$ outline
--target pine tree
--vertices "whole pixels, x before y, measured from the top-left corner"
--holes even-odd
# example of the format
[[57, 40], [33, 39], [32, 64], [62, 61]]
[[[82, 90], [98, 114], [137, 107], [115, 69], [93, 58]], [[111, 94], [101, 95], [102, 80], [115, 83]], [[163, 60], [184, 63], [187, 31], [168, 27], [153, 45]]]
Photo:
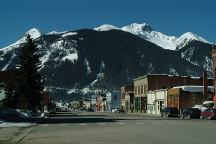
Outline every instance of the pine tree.
[[19, 56], [19, 62], [17, 68], [18, 68], [17, 81], [15, 96], [19, 97], [18, 98], [18, 107], [24, 109], [29, 109], [35, 111], [37, 107], [38, 108], [40, 107], [41, 103], [41, 93], [43, 89], [42, 82], [42, 77], [39, 72], [40, 67], [41, 63], [39, 57], [40, 59], [40, 55], [38, 53], [38, 49], [34, 43], [30, 36], [27, 36], [27, 41], [23, 46], [21, 49]]
[[13, 78], [11, 76], [10, 79], [5, 83], [4, 87], [5, 93], [5, 97], [3, 101], [3, 103], [4, 105], [12, 108], [16, 108], [17, 107], [16, 103], [17, 105], [15, 97], [15, 85], [14, 81], [15, 82]]

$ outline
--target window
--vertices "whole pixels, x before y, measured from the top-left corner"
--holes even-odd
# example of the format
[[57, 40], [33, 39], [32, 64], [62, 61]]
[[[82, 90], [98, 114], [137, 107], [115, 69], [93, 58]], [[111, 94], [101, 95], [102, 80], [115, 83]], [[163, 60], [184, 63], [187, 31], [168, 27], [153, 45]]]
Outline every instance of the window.
[[138, 95], [140, 95], [140, 86], [138, 86]]
[[145, 86], [141, 85], [141, 94], [145, 94], [143, 92], [143, 87]]

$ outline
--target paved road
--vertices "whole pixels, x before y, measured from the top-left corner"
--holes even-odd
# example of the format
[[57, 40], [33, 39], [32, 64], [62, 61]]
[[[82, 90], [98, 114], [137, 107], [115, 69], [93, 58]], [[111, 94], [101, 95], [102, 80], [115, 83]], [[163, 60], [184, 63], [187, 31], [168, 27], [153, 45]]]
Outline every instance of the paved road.
[[[61, 113], [38, 125], [26, 129], [15, 137], [19, 144], [87, 144], [201, 144], [205, 143], [210, 144], [216, 144], [215, 134], [216, 136], [216, 121], [204, 120], [192, 120], [188, 119], [168, 118], [162, 118], [153, 116], [141, 115], [116, 115], [104, 113]], [[11, 139], [7, 142], [15, 142], [15, 140]], [[5, 129], [0, 129], [1, 131]]]

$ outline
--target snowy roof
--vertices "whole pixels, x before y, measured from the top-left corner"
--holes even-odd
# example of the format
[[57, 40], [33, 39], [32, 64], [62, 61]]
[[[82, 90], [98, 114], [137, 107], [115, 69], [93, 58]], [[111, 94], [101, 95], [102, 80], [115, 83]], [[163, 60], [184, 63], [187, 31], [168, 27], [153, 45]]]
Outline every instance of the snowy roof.
[[[183, 90], [183, 91], [192, 92], [203, 92], [203, 86], [179, 86], [177, 87], [172, 87], [175, 88], [179, 88]], [[214, 87], [212, 86], [208, 86], [208, 91], [210, 92], [214, 92]]]

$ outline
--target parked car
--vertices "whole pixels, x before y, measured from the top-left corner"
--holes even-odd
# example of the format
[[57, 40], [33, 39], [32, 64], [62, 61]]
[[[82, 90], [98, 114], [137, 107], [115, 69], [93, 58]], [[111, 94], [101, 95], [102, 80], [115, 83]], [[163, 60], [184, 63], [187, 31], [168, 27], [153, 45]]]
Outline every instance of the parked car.
[[177, 108], [175, 107], [164, 107], [166, 108], [162, 109], [160, 113], [161, 113], [161, 117], [165, 116], [168, 117], [178, 117], [179, 116], [179, 112]]
[[200, 118], [200, 115], [201, 111], [197, 108], [185, 108], [187, 109], [183, 109], [181, 113], [181, 118], [187, 117], [190, 118]]
[[200, 118], [200, 119], [204, 119], [207, 118], [211, 120], [212, 119], [216, 119], [216, 109], [209, 108], [211, 109], [206, 109], [205, 111], [201, 113]]

